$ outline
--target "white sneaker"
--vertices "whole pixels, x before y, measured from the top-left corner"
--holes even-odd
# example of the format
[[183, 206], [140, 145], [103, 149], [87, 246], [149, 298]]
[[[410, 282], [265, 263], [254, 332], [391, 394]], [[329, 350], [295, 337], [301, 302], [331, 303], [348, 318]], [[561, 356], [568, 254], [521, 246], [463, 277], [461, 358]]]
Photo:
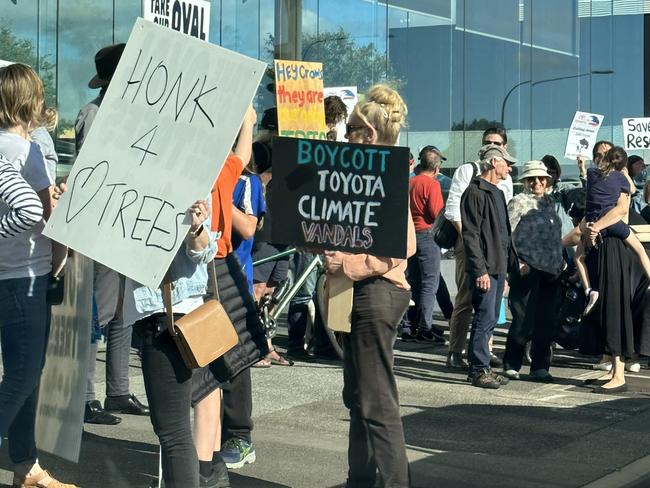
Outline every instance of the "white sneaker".
[[503, 371], [503, 375], [512, 380], [520, 380], [520, 375], [518, 371], [512, 369], [508, 369]]
[[605, 371], [611, 371], [612, 367], [612, 365], [611, 361], [607, 361], [603, 362], [599, 362], [593, 365], [593, 369]]
[[635, 362], [634, 361], [630, 362], [626, 362], [625, 367], [625, 369], [629, 372], [637, 373], [640, 372], [641, 367], [639, 362]]

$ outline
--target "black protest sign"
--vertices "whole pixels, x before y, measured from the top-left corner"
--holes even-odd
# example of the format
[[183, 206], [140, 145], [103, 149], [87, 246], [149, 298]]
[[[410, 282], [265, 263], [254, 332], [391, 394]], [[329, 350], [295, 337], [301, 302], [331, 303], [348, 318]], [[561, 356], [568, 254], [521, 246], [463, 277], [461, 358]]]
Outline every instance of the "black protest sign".
[[278, 137], [273, 140], [273, 191], [270, 204], [273, 214], [273, 239], [275, 243], [370, 254], [384, 257], [405, 258], [407, 249], [409, 150], [401, 147], [350, 144], [328, 141]]

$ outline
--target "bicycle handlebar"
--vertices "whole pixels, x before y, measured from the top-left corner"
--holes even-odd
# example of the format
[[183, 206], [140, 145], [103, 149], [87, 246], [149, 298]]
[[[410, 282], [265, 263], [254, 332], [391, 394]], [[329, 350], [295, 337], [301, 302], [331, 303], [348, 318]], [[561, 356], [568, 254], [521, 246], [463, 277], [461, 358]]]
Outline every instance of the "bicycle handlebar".
[[253, 262], [253, 267], [264, 264], [269, 262], [278, 260], [296, 253], [298, 252], [296, 248], [292, 248], [285, 251]]

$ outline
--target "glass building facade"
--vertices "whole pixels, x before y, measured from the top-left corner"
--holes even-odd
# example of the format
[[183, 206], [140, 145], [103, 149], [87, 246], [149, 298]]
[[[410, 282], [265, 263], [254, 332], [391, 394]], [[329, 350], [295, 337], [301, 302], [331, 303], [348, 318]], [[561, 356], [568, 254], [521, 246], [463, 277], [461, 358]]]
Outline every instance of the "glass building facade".
[[[502, 123], [508, 130], [510, 151], [524, 161], [553, 153], [570, 171], [576, 164], [562, 159], [568, 129], [576, 109], [605, 115], [600, 137], [622, 144], [621, 117], [642, 116], [648, 111], [646, 69], [650, 59], [644, 48], [650, 6], [643, 0], [211, 0], [210, 42], [271, 63], [274, 57], [324, 62], [326, 87], [356, 85], [361, 93], [374, 83], [387, 80], [397, 86], [409, 105], [409, 129], [402, 134], [400, 144], [410, 146], [414, 153], [423, 145], [436, 144], [448, 157], [449, 167], [475, 159], [482, 129]], [[67, 137], [80, 107], [97, 95], [86, 86], [94, 71], [94, 54], [104, 45], [125, 41], [142, 8], [141, 0], [6, 0], [0, 3], [0, 59], [33, 64], [46, 82], [49, 103], [58, 107], [62, 119], [58, 136]], [[259, 111], [274, 105], [274, 96], [268, 87], [272, 80], [264, 78], [255, 101]]]

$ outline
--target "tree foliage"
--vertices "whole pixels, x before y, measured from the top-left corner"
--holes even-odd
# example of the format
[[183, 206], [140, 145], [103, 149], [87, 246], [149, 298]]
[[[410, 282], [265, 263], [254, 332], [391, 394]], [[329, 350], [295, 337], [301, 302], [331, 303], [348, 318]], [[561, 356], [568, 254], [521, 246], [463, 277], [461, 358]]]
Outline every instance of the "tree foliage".
[[10, 25], [4, 23], [0, 25], [0, 59], [15, 62], [19, 62], [28, 65], [37, 70], [44, 84], [45, 91], [46, 105], [54, 107], [56, 103], [55, 74], [55, 64], [51, 62], [44, 56], [38, 57], [34, 45], [31, 40], [18, 38], [12, 31]]
[[[363, 93], [372, 85], [379, 82], [386, 82], [398, 89], [403, 83], [396, 77], [386, 53], [379, 51], [374, 43], [358, 44], [352, 36], [341, 28], [337, 31], [323, 32], [317, 35], [313, 34], [304, 34], [302, 41], [302, 56], [304, 61], [319, 62], [323, 64], [325, 86], [357, 86], [359, 93]], [[273, 36], [269, 36], [267, 43], [267, 49], [272, 55], [274, 48], [274, 41]], [[266, 71], [269, 75], [273, 76], [273, 68]]]
[[463, 121], [458, 122], [453, 124], [451, 130], [455, 131], [460, 130], [485, 130], [489, 128], [502, 127], [501, 122], [494, 120], [489, 120], [485, 118], [475, 119], [467, 124]]

